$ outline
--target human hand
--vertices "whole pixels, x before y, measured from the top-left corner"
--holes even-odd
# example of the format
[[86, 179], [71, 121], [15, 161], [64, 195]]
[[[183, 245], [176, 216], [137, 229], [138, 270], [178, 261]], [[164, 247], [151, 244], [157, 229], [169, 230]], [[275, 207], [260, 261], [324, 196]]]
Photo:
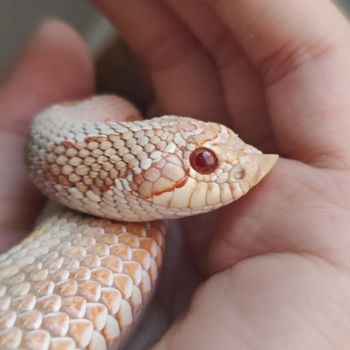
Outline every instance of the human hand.
[[27, 136], [29, 124], [36, 113], [53, 103], [68, 99], [78, 98], [92, 93], [94, 82], [93, 66], [86, 47], [79, 35], [66, 25], [56, 20], [51, 20], [43, 23], [31, 39], [26, 49], [0, 89], [0, 161], [2, 174], [0, 184], [0, 209], [1, 213], [0, 232], [0, 250], [4, 251], [29, 233], [43, 204], [42, 197], [29, 180], [24, 164], [24, 146]]
[[187, 232], [191, 255], [207, 278], [194, 295], [188, 310], [159, 342], [155, 349], [346, 349], [350, 341], [349, 331], [350, 295], [349, 251], [350, 239], [350, 140], [350, 101], [348, 94], [350, 79], [350, 39], [349, 24], [329, 0], [310, 1], [212, 0], [155, 0], [139, 1], [93, 0], [95, 4], [113, 21], [126, 40], [147, 66], [159, 105], [165, 113], [187, 115], [228, 124], [246, 141], [265, 151], [279, 153], [284, 156], [270, 175], [245, 198], [220, 211], [213, 230], [207, 235], [202, 234], [201, 218], [188, 220], [186, 227], [195, 227], [197, 232]]

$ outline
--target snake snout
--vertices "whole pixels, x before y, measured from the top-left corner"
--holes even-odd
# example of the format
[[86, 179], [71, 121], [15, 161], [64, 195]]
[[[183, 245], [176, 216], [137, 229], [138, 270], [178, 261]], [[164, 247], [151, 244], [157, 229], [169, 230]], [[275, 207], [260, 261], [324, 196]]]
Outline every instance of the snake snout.
[[260, 169], [260, 174], [258, 180], [258, 182], [268, 174], [277, 161], [279, 156], [276, 154], [262, 154], [255, 156], [256, 160], [259, 165]]
[[243, 181], [248, 184], [250, 188], [254, 186], [263, 179], [272, 168], [278, 159], [278, 155], [273, 154], [251, 153], [247, 153], [239, 158], [238, 162], [232, 169], [229, 177], [232, 182], [238, 182]]

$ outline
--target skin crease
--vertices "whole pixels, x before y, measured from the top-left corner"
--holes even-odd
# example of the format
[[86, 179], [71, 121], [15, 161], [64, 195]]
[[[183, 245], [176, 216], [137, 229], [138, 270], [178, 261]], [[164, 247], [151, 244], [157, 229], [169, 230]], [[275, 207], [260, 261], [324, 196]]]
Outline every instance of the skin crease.
[[[184, 114], [222, 121], [234, 127], [243, 139], [266, 151], [278, 152], [284, 156], [266, 179], [243, 199], [221, 210], [216, 216], [216, 228], [206, 233], [198, 229], [203, 217], [185, 221], [185, 227], [196, 227], [198, 232], [187, 232], [188, 252], [197, 275], [202, 281], [189, 301], [190, 306], [154, 348], [158, 350], [185, 349], [349, 349], [350, 285], [350, 185], [349, 159], [350, 101], [348, 92], [350, 80], [350, 63], [349, 24], [329, 0], [214, 0], [149, 0], [145, 1], [95, 0], [94, 4], [110, 18], [131, 46], [147, 65], [159, 105], [165, 113]], [[75, 33], [64, 25], [55, 21], [47, 23], [39, 32], [0, 92], [2, 163], [7, 165], [1, 178], [2, 240], [3, 250], [18, 238], [14, 232], [24, 232], [37, 213], [28, 211], [28, 198], [38, 198], [34, 192], [28, 193], [28, 185], [19, 153], [24, 141], [24, 131], [32, 115], [50, 103], [91, 93], [93, 82], [91, 65], [85, 48]], [[180, 282], [172, 291], [177, 298], [187, 291]], [[35, 76], [35, 88], [27, 83]], [[55, 62], [56, 69], [50, 69], [49, 62]], [[63, 39], [67, 46], [58, 45]], [[59, 66], [61, 74], [54, 75]]]

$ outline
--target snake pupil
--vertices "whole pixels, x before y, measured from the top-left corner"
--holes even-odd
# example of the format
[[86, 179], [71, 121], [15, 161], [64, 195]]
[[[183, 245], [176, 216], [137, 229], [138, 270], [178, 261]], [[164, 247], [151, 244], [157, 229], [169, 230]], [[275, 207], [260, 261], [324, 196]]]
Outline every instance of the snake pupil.
[[218, 165], [218, 160], [214, 152], [209, 149], [202, 147], [200, 147], [193, 151], [190, 156], [190, 163], [193, 169], [199, 173], [202, 174], [207, 174], [211, 173], [216, 170], [216, 169]]

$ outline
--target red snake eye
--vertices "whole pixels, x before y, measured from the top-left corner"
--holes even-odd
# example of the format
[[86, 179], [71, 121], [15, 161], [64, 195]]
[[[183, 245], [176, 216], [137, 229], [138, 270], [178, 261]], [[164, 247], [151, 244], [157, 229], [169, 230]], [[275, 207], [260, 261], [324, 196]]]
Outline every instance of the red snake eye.
[[196, 149], [191, 153], [190, 158], [190, 163], [193, 169], [199, 173], [202, 174], [207, 174], [211, 173], [215, 171], [218, 165], [218, 161], [217, 157], [213, 151], [207, 148], [201, 147]]

